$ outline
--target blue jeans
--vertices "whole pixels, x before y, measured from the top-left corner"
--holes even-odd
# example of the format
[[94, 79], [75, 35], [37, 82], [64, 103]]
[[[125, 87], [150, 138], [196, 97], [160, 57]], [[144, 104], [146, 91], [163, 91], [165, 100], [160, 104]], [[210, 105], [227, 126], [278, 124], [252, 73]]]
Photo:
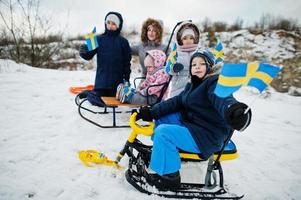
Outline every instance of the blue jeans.
[[200, 153], [200, 152], [194, 140], [189, 131], [181, 122], [179, 113], [172, 113], [174, 114], [167, 115], [161, 118], [155, 122], [156, 126], [154, 130], [154, 134], [152, 138], [153, 142], [153, 147], [152, 151], [150, 164], [150, 168], [161, 176], [166, 174], [173, 173], [179, 170], [181, 166], [181, 160], [179, 155], [178, 148], [188, 152], [196, 153]]

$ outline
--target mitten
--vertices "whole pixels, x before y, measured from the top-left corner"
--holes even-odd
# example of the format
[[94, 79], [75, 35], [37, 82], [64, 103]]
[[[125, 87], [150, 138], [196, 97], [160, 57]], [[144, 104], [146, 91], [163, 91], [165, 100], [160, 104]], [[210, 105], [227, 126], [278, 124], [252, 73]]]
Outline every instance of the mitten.
[[[241, 131], [245, 130], [249, 125], [251, 121], [252, 113], [250, 108], [249, 110], [247, 105], [243, 103], [238, 103], [231, 105], [225, 112], [225, 116], [228, 123], [230, 124], [232, 128], [236, 130]], [[248, 110], [246, 113], [247, 108]]]
[[88, 53], [89, 49], [88, 51], [88, 46], [86, 44], [82, 44], [81, 46], [80, 44], [79, 52], [80, 54], [84, 54]]
[[137, 120], [142, 119], [144, 121], [152, 121], [153, 119], [152, 115], [151, 114], [150, 107], [144, 106], [145, 107], [140, 108], [136, 118]]
[[176, 74], [177, 73], [183, 70], [184, 68], [183, 64], [179, 63], [175, 63], [173, 66], [173, 70]]

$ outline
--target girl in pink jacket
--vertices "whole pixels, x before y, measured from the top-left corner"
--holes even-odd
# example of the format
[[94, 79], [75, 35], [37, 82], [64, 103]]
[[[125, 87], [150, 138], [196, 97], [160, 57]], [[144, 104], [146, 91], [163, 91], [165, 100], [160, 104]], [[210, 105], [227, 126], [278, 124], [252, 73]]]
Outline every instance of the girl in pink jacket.
[[[144, 60], [144, 64], [147, 70], [146, 79], [140, 84], [136, 90], [128, 85], [130, 84], [120, 84], [117, 89], [117, 93], [116, 96], [120, 101], [124, 103], [139, 104], [155, 104], [160, 95], [165, 83], [169, 82], [169, 75], [165, 72], [165, 68], [163, 66], [166, 60], [166, 56], [164, 52], [160, 50], [151, 50], [146, 52], [147, 54]], [[153, 86], [161, 84], [161, 86]]]

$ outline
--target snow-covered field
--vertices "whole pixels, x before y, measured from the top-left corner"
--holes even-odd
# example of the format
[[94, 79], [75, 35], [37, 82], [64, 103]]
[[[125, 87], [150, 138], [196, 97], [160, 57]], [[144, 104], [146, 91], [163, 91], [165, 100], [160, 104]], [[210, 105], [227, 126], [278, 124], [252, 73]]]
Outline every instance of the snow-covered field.
[[[73, 96], [67, 89], [71, 86], [80, 86], [94, 83], [94, 71], [62, 71], [39, 69], [17, 64], [7, 60], [0, 60], [0, 95], [1, 100], [0, 119], [0, 200], [11, 200], [36, 199], [42, 200], [55, 199], [75, 200], [118, 199], [138, 200], [143, 199], [163, 199], [159, 197], [150, 196], [140, 193], [127, 183], [124, 176], [124, 170], [120, 171], [104, 166], [98, 166], [94, 168], [88, 168], [81, 163], [77, 157], [77, 151], [84, 149], [95, 149], [103, 152], [109, 157], [113, 159], [125, 142], [131, 129], [101, 129], [86, 122], [78, 115]], [[244, 133], [235, 133], [233, 139], [238, 148], [239, 158], [233, 161], [225, 161], [223, 165], [226, 187], [231, 192], [239, 194], [245, 194], [245, 199], [280, 199], [301, 199], [301, 146], [301, 122], [300, 118], [301, 108], [301, 98], [273, 92], [270, 98], [259, 98], [251, 105], [253, 113], [253, 119], [249, 128]], [[203, 181], [203, 176], [199, 175], [205, 169], [205, 164], [191, 163], [183, 165], [182, 176], [184, 180]], [[244, 89], [234, 95], [240, 100], [248, 104], [257, 96], [249, 90]], [[103, 123], [112, 123], [108, 116], [101, 119]], [[120, 164], [126, 167], [128, 159], [124, 158]], [[123, 122], [126, 123], [127, 113], [123, 113]]]

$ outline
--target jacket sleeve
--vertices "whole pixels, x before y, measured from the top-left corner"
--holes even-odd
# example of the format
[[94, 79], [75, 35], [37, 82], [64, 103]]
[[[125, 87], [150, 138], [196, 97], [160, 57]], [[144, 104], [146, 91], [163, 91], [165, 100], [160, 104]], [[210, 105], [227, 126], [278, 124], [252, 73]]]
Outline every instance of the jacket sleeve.
[[225, 120], [225, 114], [224, 114], [227, 109], [232, 105], [238, 103], [238, 101], [231, 95], [227, 97], [223, 98], [219, 97], [213, 93], [216, 87], [217, 81], [217, 77], [209, 81], [207, 87], [208, 87], [208, 91], [207, 92], [208, 98], [214, 107], [220, 114]]
[[149, 95], [160, 94], [164, 85], [162, 85], [161, 84], [167, 83], [169, 79], [169, 75], [168, 75], [163, 71], [161, 72], [159, 72], [157, 78], [156, 77], [155, 82], [151, 83], [151, 85], [157, 85], [161, 85], [161, 86], [158, 86], [150, 87], [148, 91], [149, 91]]
[[189, 84], [187, 84], [184, 90], [178, 95], [154, 105], [151, 109], [150, 108], [151, 114], [154, 119], [158, 119], [165, 115], [173, 113], [178, 112], [183, 108], [182, 97], [187, 90], [189, 90]]
[[132, 45], [131, 48], [131, 54], [134, 55], [138, 55], [139, 49], [139, 45]]
[[131, 50], [128, 42], [125, 38], [124, 40], [123, 51], [123, 75], [125, 80], [129, 82], [131, 70], [130, 65], [131, 67]]
[[91, 60], [96, 53], [97, 51], [97, 49], [95, 49], [91, 51], [88, 50], [88, 46], [86, 44], [82, 44], [79, 49], [79, 51], [80, 57], [81, 57], [86, 60]]

